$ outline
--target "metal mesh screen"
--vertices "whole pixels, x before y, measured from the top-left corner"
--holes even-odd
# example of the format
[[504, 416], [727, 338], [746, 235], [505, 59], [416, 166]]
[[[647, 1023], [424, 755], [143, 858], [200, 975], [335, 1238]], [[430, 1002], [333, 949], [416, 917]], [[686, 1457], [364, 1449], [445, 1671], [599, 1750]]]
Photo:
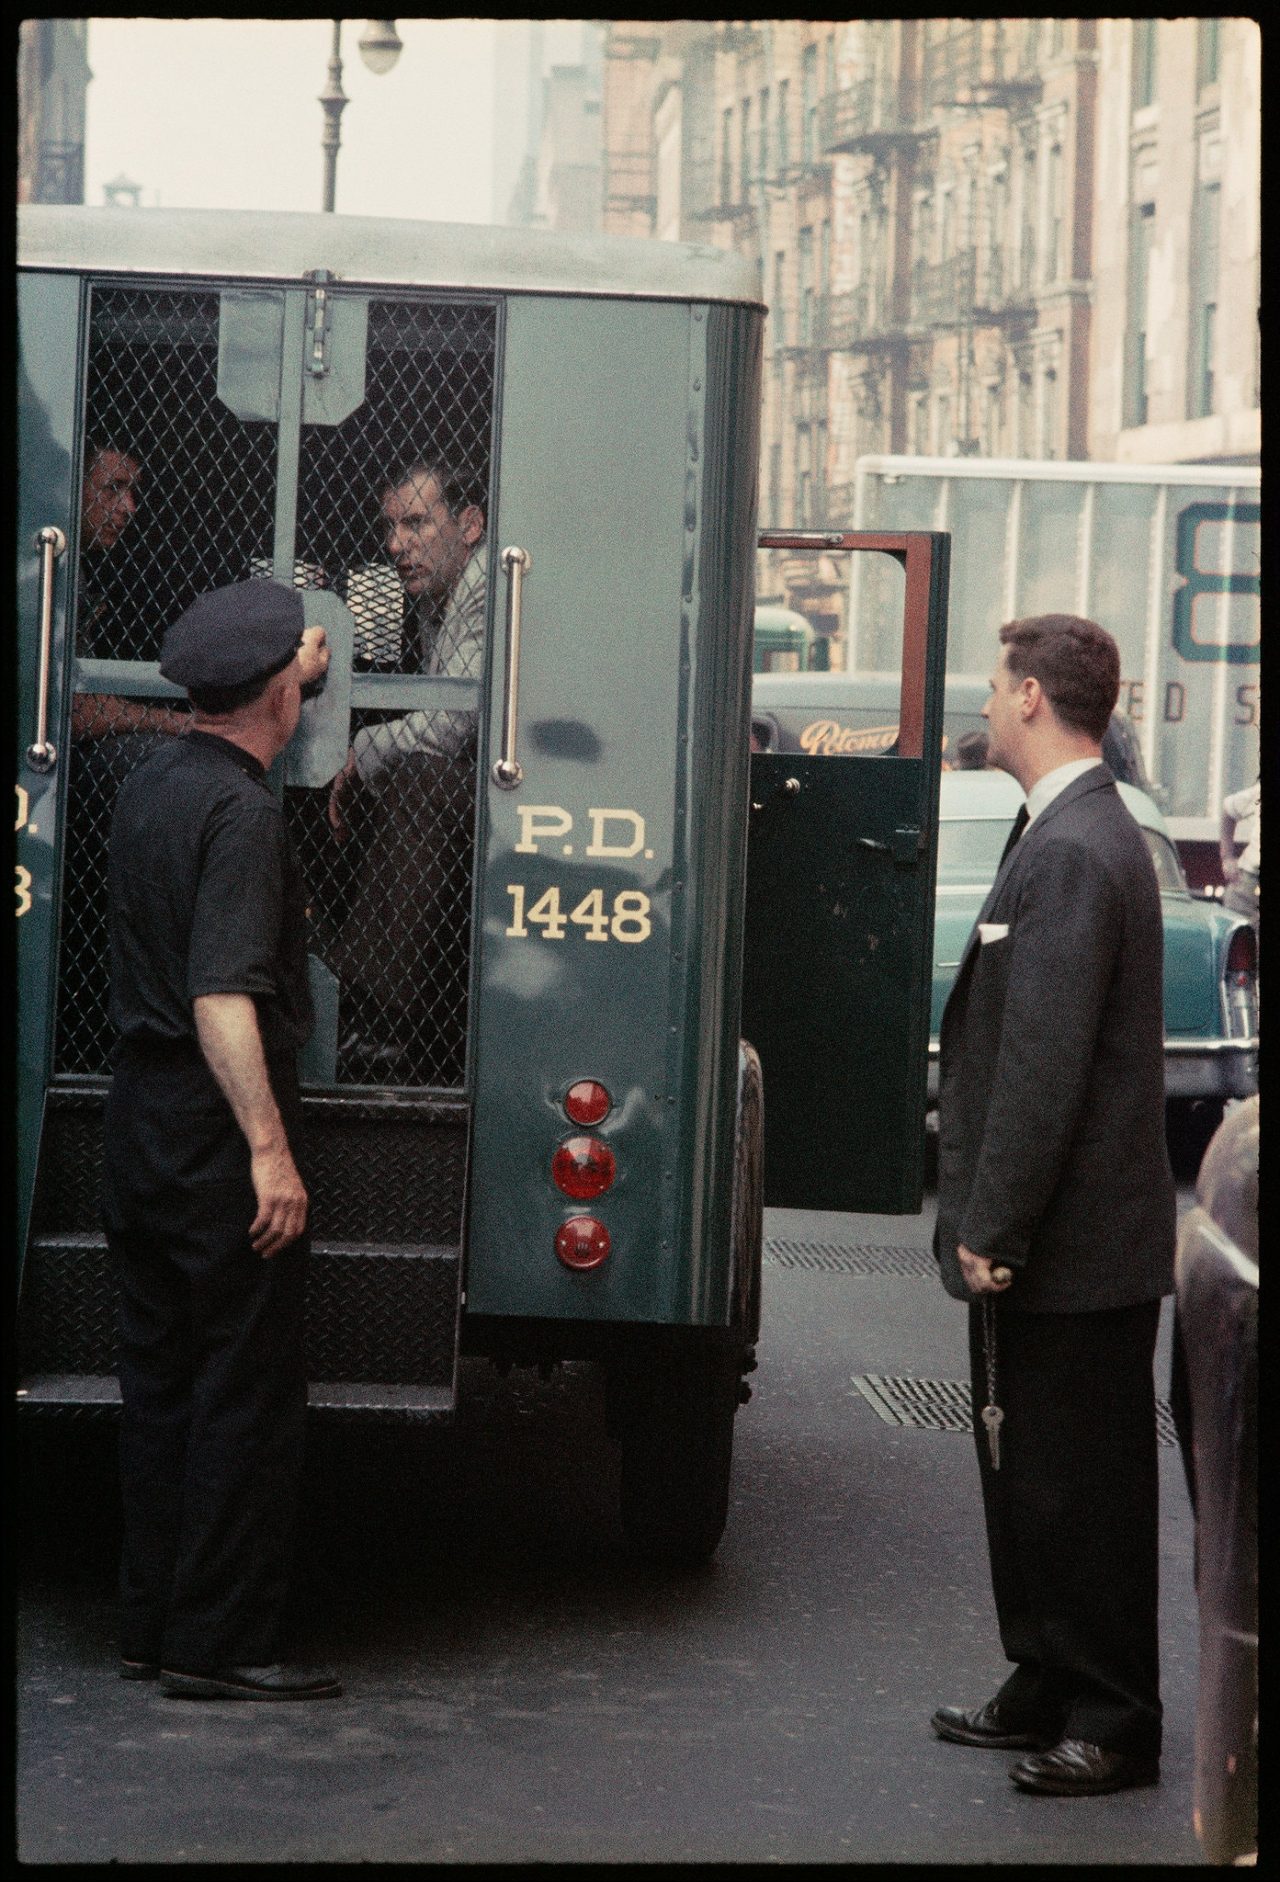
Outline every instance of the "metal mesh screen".
[[464, 1083], [475, 809], [476, 715], [416, 704], [412, 676], [481, 679], [487, 611], [483, 534], [488, 511], [496, 314], [489, 305], [372, 301], [369, 310], [364, 402], [341, 425], [305, 430], [301, 447], [297, 544], [300, 579], [337, 587], [356, 621], [355, 673], [404, 674], [394, 710], [355, 707], [351, 735], [360, 771], [343, 801], [344, 840], [337, 841], [328, 817], [328, 792], [288, 792], [288, 808], [312, 908], [313, 948], [339, 980], [339, 1085], [457, 1088]]
[[[214, 291], [95, 289], [91, 306], [78, 566], [74, 605], [75, 649], [81, 658], [155, 662], [165, 627], [205, 589], [251, 576], [254, 559], [270, 549], [274, 521], [277, 441], [273, 423], [238, 420], [217, 398], [219, 297]], [[104, 1072], [112, 1037], [107, 1015], [106, 860], [110, 821], [120, 784], [156, 740], [182, 723], [172, 710], [123, 690], [119, 693], [78, 692], [70, 742], [55, 1066], [61, 1072]]]
[[[336, 589], [356, 618], [355, 674], [403, 675], [384, 710], [359, 705], [350, 724], [362, 770], [346, 794], [344, 842], [330, 827], [328, 789], [287, 791], [286, 809], [308, 885], [313, 951], [339, 979], [341, 1085], [459, 1087], [464, 1077], [475, 788], [476, 715], [417, 700], [413, 676], [481, 679], [487, 610], [484, 543], [490, 476], [497, 310], [487, 304], [381, 300], [369, 303], [363, 403], [338, 426], [308, 425], [278, 441], [275, 422], [238, 420], [218, 398], [219, 295], [214, 291], [97, 288], [91, 310], [85, 428], [85, 477], [75, 615], [79, 657], [154, 662], [165, 628], [199, 594], [216, 585], [270, 575], [276, 550], [277, 448], [299, 470], [292, 546], [296, 585]], [[110, 1052], [105, 891], [107, 841], [116, 795], [126, 774], [181, 718], [122, 686], [119, 694], [78, 693], [70, 746], [56, 1070], [104, 1073]], [[436, 482], [410, 477], [418, 465], [436, 470]]]

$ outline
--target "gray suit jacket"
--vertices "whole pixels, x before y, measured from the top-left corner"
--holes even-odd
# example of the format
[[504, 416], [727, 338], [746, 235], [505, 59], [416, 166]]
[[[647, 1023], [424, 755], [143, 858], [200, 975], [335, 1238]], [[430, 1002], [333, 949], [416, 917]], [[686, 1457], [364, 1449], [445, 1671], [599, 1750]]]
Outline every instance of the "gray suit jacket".
[[947, 1292], [969, 1301], [955, 1251], [960, 1242], [1016, 1271], [1005, 1302], [1012, 1309], [1076, 1312], [1154, 1300], [1171, 1291], [1177, 1202], [1164, 1137], [1164, 1095], [1161, 904], [1154, 868], [1141, 831], [1119, 797], [1110, 771], [1101, 763], [1075, 780], [1033, 821], [1003, 864], [979, 917], [979, 925], [1007, 926], [1007, 935], [983, 941], [976, 925], [960, 964], [941, 1022], [937, 1252]]

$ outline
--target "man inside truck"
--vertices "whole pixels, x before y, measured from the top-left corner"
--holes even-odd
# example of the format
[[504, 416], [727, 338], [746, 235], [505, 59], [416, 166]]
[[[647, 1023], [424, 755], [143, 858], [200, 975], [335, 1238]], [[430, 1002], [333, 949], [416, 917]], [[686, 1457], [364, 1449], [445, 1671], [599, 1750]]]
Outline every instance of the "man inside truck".
[[[433, 936], [443, 930], [456, 934], [469, 919], [471, 826], [474, 819], [475, 714], [414, 710], [392, 721], [360, 728], [331, 791], [328, 818], [338, 842], [346, 842], [353, 819], [365, 812], [367, 846], [355, 895], [328, 961], [344, 989], [340, 1057], [343, 1074], [360, 1082], [461, 1083], [463, 1032], [432, 1015], [427, 994]], [[423, 457], [392, 475], [380, 497], [385, 548], [407, 597], [402, 633], [402, 671], [479, 680], [483, 669], [487, 579], [484, 514], [459, 473], [441, 460]]]

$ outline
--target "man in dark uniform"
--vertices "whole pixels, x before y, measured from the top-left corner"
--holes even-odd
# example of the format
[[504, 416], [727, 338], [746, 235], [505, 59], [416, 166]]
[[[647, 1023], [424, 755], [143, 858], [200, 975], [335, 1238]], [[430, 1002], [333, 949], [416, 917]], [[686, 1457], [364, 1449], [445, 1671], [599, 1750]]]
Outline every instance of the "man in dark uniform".
[[1116, 642], [1094, 621], [1050, 614], [1006, 624], [986, 715], [991, 763], [1012, 773], [1027, 794], [994, 884], [966, 948], [941, 1023], [937, 1251], [947, 1292], [969, 1303], [973, 1407], [995, 1602], [1002, 1646], [1014, 1668], [994, 1697], [974, 1710], [943, 1706], [932, 1719], [938, 1736], [961, 1745], [1026, 1751], [1009, 1775], [1026, 1792], [1080, 1797], [1156, 1783], [1161, 1743], [1157, 1617], [1158, 1487], [1153, 1360], [1161, 1297], [1172, 1290], [1176, 1195], [1165, 1145], [1161, 902], [1148, 847], [1100, 754], [1121, 677]]
[[280, 1663], [277, 1644], [290, 1564], [306, 1408], [302, 1328], [308, 1198], [295, 1162], [300, 1116], [295, 1053], [310, 1031], [302, 879], [266, 772], [297, 728], [303, 691], [317, 686], [329, 661], [322, 628], [305, 628], [301, 596], [268, 580], [215, 589], [199, 598], [165, 634], [160, 671], [188, 690], [194, 711], [189, 735], [163, 743], [122, 786], [112, 827], [108, 877], [112, 1020], [120, 1035], [107, 1111], [104, 1222], [121, 1289], [121, 1473], [124, 1509], [122, 1675], [159, 1680], [171, 1696], [290, 1699], [330, 1696], [342, 1689], [328, 1671]]

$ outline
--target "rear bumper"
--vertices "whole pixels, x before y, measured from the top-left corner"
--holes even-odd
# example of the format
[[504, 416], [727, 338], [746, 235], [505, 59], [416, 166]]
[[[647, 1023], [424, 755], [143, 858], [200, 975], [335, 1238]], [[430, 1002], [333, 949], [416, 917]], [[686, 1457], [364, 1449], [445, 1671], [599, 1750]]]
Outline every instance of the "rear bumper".
[[[1196, 1039], [1165, 1040], [1165, 1089], [1167, 1098], [1241, 1098], [1253, 1095], [1258, 1089], [1257, 1064], [1258, 1038], [1236, 1040]], [[937, 1103], [939, 1082], [939, 1042], [930, 1039], [927, 1087], [929, 1104]]]

